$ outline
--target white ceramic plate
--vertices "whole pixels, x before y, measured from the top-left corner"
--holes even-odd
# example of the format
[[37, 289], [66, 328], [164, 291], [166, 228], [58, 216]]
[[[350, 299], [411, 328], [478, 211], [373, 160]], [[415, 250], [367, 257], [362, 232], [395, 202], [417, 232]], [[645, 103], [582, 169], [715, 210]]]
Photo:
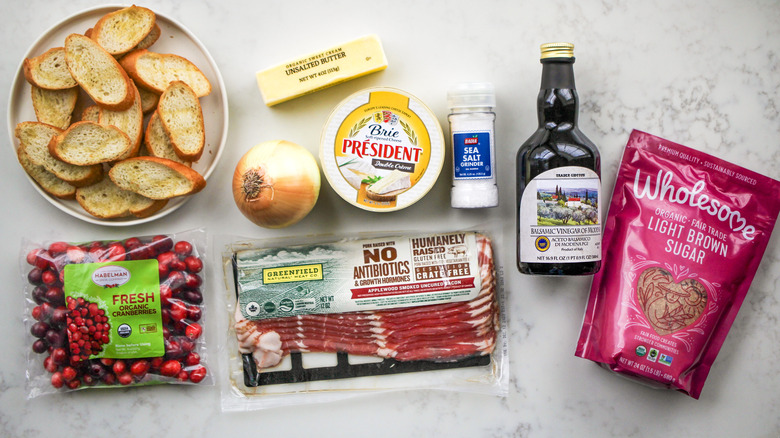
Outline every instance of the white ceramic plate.
[[[204, 73], [211, 83], [213, 92], [200, 99], [204, 118], [206, 137], [206, 145], [201, 159], [192, 166], [207, 179], [217, 165], [226, 140], [228, 128], [228, 108], [226, 91], [223, 80], [214, 60], [200, 41], [185, 27], [177, 21], [155, 11], [162, 33], [159, 39], [149, 50], [160, 53], [172, 53], [189, 59]], [[65, 38], [72, 33], [83, 33], [90, 28], [105, 14], [124, 7], [119, 5], [104, 5], [79, 12], [55, 25], [43, 34], [27, 51], [25, 58], [36, 56], [53, 47], [63, 47]], [[75, 200], [62, 200], [50, 195], [40, 188], [34, 180], [28, 176], [30, 182], [37, 191], [53, 205], [68, 214], [88, 222], [110, 226], [122, 226], [135, 225], [155, 220], [173, 212], [184, 204], [190, 197], [172, 198], [165, 207], [154, 215], [142, 219], [131, 217], [107, 220], [94, 217], [85, 212]], [[8, 130], [14, 153], [19, 144], [14, 135], [15, 126], [20, 122], [36, 120], [31, 98], [31, 88], [24, 78], [22, 66], [22, 58], [12, 85], [8, 109]], [[83, 107], [80, 103], [74, 113], [74, 121]]]

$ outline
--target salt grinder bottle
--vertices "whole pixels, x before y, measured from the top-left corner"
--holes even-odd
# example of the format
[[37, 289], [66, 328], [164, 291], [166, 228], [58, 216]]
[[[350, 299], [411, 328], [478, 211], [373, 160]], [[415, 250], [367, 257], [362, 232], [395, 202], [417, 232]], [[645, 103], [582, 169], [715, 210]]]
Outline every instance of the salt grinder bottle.
[[495, 114], [492, 110], [495, 106], [495, 94], [493, 85], [489, 83], [463, 83], [449, 89], [447, 97], [451, 113], [448, 117], [451, 135], [450, 136], [453, 154], [453, 181], [451, 191], [451, 207], [456, 208], [479, 208], [494, 207], [498, 205], [498, 191], [496, 179], [494, 133]]
[[517, 233], [517, 265], [520, 273], [541, 275], [581, 275], [594, 274], [599, 270], [601, 262], [601, 210], [600, 157], [597, 147], [578, 129], [578, 95], [575, 89], [573, 43], [550, 43], [541, 45], [542, 79], [537, 101], [539, 127], [518, 151], [516, 159]]

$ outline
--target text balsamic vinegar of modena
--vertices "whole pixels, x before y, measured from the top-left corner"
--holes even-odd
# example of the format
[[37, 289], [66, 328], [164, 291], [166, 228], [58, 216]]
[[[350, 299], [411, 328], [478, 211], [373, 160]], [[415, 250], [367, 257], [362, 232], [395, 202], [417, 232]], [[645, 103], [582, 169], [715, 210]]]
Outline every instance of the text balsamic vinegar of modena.
[[550, 43], [541, 45], [542, 80], [537, 102], [539, 127], [518, 151], [516, 161], [517, 183], [517, 265], [521, 273], [539, 275], [583, 275], [594, 274], [599, 270], [601, 262], [601, 210], [600, 157], [597, 147], [578, 129], [578, 96], [575, 88], [573, 43]]

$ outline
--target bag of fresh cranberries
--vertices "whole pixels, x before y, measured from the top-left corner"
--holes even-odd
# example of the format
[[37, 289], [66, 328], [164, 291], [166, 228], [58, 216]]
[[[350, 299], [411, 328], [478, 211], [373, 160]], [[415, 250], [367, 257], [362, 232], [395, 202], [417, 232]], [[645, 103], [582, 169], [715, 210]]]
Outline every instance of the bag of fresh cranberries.
[[166, 383], [189, 384], [214, 384], [205, 362], [203, 287], [204, 281], [205, 230], [194, 230], [181, 233], [128, 238], [116, 241], [22, 243], [21, 270], [25, 278], [26, 315], [25, 323], [31, 347], [28, 351], [27, 381], [30, 398], [47, 393], [93, 387], [120, 387]]

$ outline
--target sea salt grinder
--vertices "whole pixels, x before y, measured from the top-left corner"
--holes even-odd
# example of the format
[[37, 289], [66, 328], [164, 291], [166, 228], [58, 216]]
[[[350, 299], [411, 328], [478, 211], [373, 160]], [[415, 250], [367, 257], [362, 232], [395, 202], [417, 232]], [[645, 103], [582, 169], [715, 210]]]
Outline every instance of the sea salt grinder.
[[451, 192], [451, 207], [456, 208], [477, 208], [496, 207], [498, 203], [498, 192], [495, 167], [494, 124], [495, 91], [492, 83], [461, 83], [450, 89], [447, 96], [451, 112], [448, 118], [450, 126], [450, 135], [453, 154], [453, 180]]

